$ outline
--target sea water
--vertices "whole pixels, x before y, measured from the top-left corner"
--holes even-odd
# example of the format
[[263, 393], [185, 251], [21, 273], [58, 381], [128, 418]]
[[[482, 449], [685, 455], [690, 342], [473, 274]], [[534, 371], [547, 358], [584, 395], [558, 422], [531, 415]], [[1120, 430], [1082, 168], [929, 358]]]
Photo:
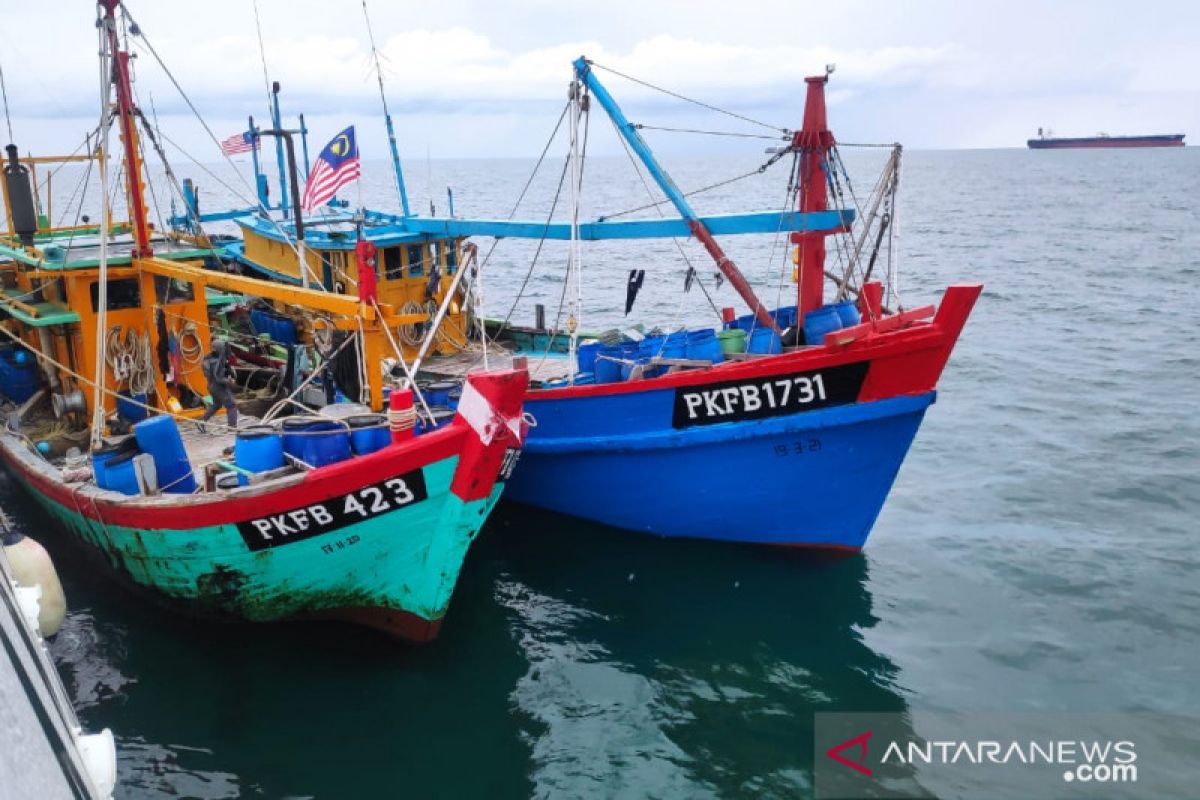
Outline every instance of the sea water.
[[[940, 383], [939, 392], [862, 556], [832, 559], [776, 550], [649, 538], [502, 504], [471, 553], [440, 639], [418, 650], [399, 646], [369, 631], [331, 624], [236, 626], [197, 623], [158, 609], [101, 576], [7, 478], [0, 478], [0, 504], [51, 549], [62, 575], [71, 612], [51, 648], [86, 729], [112, 728], [118, 736], [121, 796], [252, 797], [803, 797], [811, 795], [815, 711], [1200, 710], [1200, 557], [1195, 546], [1200, 505], [1200, 254], [1200, 151], [1182, 150], [1031, 152], [1022, 150], [906, 153], [897, 221], [901, 298], [908, 307], [936, 301], [945, 284], [980, 281], [987, 285]], [[699, 288], [682, 294], [687, 254], [716, 306], [737, 304], [694, 243], [665, 241], [598, 245], [584, 250], [581, 327], [675, 322], [711, 325], [717, 317]], [[445, 212], [444, 187], [453, 186], [459, 215], [508, 216], [532, 161], [433, 162], [429, 179], [409, 188], [417, 207]], [[624, 161], [593, 159], [586, 168], [585, 218], [649, 203], [644, 187]], [[766, 298], [789, 304], [781, 242], [768, 235], [726, 239], [729, 251]], [[490, 316], [505, 316], [525, 278], [534, 245], [509, 240], [490, 254], [484, 288]], [[693, 198], [703, 212], [782, 206], [785, 178], [769, 173]], [[531, 324], [536, 301], [558, 316], [567, 251], [560, 244], [545, 247], [513, 320]], [[685, 191], [754, 167], [759, 156], [745, 162], [693, 160], [674, 167]], [[537, 181], [517, 217], [545, 218], [561, 163]], [[385, 164], [371, 163], [363, 193], [374, 205], [396, 207]], [[880, 154], [847, 151], [862, 204]], [[645, 267], [647, 282], [629, 318], [622, 317], [626, 275]], [[206, 211], [218, 207], [219, 187], [205, 185]]]

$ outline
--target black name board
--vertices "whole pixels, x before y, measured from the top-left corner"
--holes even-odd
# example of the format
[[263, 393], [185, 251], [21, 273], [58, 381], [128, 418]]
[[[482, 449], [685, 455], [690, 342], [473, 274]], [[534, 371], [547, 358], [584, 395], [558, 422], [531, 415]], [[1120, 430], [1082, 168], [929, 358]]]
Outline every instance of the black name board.
[[279, 513], [237, 523], [238, 528], [250, 551], [259, 551], [315, 537], [426, 500], [428, 495], [422, 469], [417, 470], [365, 487], [344, 495]]
[[743, 379], [676, 389], [674, 401], [672, 425], [677, 429], [728, 422], [761, 419], [856, 402], [866, 374], [869, 362], [857, 362], [839, 366], [788, 374]]

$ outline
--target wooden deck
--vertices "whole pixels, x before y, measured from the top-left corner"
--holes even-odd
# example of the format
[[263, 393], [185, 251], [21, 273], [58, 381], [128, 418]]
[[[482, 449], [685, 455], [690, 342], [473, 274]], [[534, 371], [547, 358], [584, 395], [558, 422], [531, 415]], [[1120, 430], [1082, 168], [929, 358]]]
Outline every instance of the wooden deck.
[[[516, 353], [491, 343], [487, 352], [487, 367], [491, 369], [510, 369], [515, 357], [525, 357], [531, 381], [544, 382], [566, 378], [568, 374], [568, 360], [564, 354], [551, 354], [544, 356], [540, 354]], [[473, 346], [466, 350], [450, 355], [438, 355], [430, 358], [420, 367], [420, 376], [438, 379], [462, 379], [469, 371], [485, 369], [485, 361], [482, 347]]]

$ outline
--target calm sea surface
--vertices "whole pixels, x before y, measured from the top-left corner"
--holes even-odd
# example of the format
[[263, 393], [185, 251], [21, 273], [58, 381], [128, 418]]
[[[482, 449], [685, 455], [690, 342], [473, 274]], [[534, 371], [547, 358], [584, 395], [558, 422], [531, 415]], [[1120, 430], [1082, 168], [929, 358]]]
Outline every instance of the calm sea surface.
[[[981, 281], [987, 285], [864, 554], [838, 560], [699, 542], [661, 541], [502, 504], [472, 551], [440, 640], [419, 650], [400, 647], [369, 632], [333, 625], [242, 627], [194, 623], [146, 605], [89, 568], [60, 531], [2, 476], [0, 504], [52, 551], [65, 585], [71, 613], [51, 649], [87, 728], [112, 727], [119, 740], [121, 796], [262, 797], [804, 797], [811, 794], [813, 712], [955, 710], [1200, 711], [1200, 560], [1196, 545], [1200, 477], [1200, 149], [1179, 150], [906, 152], [900, 215], [901, 290], [908, 306], [934, 301], [947, 283]], [[712, 315], [698, 290], [682, 296], [684, 265], [674, 243], [590, 246], [585, 253], [584, 327], [619, 324], [627, 269], [646, 267], [648, 283], [629, 321], [711, 321]], [[451, 184], [458, 214], [507, 216], [533, 162], [477, 161], [409, 165], [414, 203], [427, 210], [430, 184], [440, 213]], [[588, 165], [585, 217], [644, 204], [647, 193], [624, 161], [596, 159]], [[506, 314], [529, 265], [531, 246], [506, 240], [493, 253], [486, 276], [489, 314]], [[785, 176], [773, 172], [695, 199], [704, 211], [780, 207]], [[547, 246], [514, 318], [530, 322], [534, 300], [558, 309], [565, 249]], [[782, 259], [770, 235], [728, 241], [733, 255], [771, 298]], [[673, 170], [685, 191], [753, 167], [764, 157], [683, 163]], [[517, 216], [545, 215], [562, 162], [547, 169]], [[370, 164], [363, 194], [373, 204], [394, 207], [385, 164]], [[883, 154], [861, 150], [846, 156], [865, 195]], [[199, 175], [207, 211], [218, 207], [225, 191]], [[711, 289], [711, 268], [692, 244], [684, 245]], [[717, 292], [717, 305], [735, 305], [727, 285]]]

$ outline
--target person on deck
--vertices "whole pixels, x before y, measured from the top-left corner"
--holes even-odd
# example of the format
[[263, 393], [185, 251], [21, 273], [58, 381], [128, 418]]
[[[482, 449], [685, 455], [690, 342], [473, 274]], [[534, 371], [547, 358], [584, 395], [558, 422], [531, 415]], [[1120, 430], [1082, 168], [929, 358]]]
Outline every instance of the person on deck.
[[222, 408], [226, 410], [227, 421], [230, 428], [237, 428], [238, 411], [234, 391], [236, 386], [229, 360], [228, 342], [214, 340], [210, 351], [203, 359], [201, 365], [203, 374], [208, 384], [209, 393], [212, 398], [212, 404], [200, 419], [201, 423], [206, 422]]

